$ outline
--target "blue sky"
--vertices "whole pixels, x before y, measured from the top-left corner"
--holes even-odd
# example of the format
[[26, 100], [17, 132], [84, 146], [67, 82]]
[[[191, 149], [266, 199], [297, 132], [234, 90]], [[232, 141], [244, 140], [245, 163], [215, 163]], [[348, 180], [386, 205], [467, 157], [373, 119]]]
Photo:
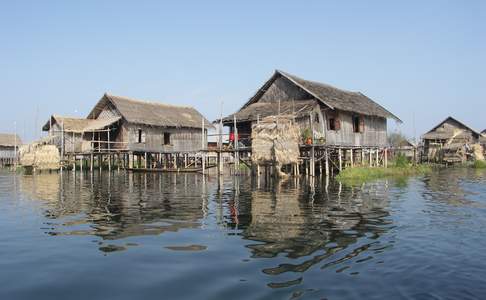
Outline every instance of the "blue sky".
[[[18, 132], [27, 140], [39, 136], [42, 123], [53, 113], [64, 115], [85, 116], [104, 92], [150, 100], [194, 106], [210, 119], [218, 118], [222, 100], [224, 115], [236, 111], [277, 68], [304, 78], [328, 83], [344, 89], [361, 91], [399, 116], [405, 122], [397, 128], [409, 136], [420, 135], [450, 114], [479, 130], [486, 128], [486, 1], [239, 1], [35, 1], [2, 1], [0, 5], [0, 85], [1, 93], [0, 132], [12, 132], [16, 121]], [[397, 130], [394, 121], [389, 121], [389, 130]]]

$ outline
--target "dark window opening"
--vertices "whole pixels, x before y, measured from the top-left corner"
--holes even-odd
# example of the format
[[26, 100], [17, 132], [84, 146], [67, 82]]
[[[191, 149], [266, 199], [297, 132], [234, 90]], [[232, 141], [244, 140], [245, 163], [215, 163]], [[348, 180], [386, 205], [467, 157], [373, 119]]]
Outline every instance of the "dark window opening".
[[319, 115], [320, 114], [316, 113], [314, 119], [315, 122], [318, 123], [319, 123]]
[[138, 143], [142, 143], [142, 130], [140, 129], [138, 129]]
[[361, 133], [364, 132], [364, 118], [361, 116], [353, 116], [353, 132], [357, 133]]
[[170, 133], [164, 133], [164, 145], [170, 145]]
[[353, 116], [353, 130], [355, 133], [359, 133], [360, 131], [360, 117], [358, 116]]
[[329, 121], [329, 130], [334, 130], [332, 131], [336, 130], [336, 119], [334, 118], [330, 118]]

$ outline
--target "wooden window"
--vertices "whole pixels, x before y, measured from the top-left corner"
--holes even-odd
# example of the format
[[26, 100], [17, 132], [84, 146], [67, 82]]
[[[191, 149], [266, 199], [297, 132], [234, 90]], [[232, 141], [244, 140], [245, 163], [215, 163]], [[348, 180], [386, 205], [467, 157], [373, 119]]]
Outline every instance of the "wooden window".
[[336, 119], [334, 118], [329, 118], [329, 130], [334, 130], [332, 131], [336, 130]]
[[357, 133], [361, 133], [364, 132], [364, 117], [362, 116], [353, 116], [353, 132]]
[[170, 133], [165, 132], [164, 135], [164, 145], [170, 145]]
[[330, 117], [328, 123], [328, 129], [332, 131], [337, 131], [341, 129], [341, 123], [339, 118], [335, 117]]
[[140, 143], [145, 143], [145, 132], [141, 130], [143, 129], [138, 129], [137, 136], [137, 142]]
[[319, 123], [319, 114], [317, 113], [315, 113], [314, 120], [315, 123]]

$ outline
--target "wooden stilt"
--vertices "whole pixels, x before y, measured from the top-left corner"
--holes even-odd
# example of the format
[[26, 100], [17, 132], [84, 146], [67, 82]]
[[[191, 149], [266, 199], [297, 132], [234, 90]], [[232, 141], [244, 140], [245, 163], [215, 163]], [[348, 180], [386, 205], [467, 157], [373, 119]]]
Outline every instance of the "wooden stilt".
[[388, 164], [388, 150], [386, 147], [384, 150], [384, 167], [387, 168]]
[[342, 171], [342, 151], [340, 147], [338, 150], [339, 167], [339, 171]]
[[329, 177], [329, 153], [327, 149], [325, 151], [325, 171], [326, 177]]

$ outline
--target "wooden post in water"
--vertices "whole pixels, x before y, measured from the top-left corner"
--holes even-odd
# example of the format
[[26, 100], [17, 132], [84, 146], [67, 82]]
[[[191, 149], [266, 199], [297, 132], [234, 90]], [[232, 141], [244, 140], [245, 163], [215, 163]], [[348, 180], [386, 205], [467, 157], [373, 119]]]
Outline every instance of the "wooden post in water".
[[350, 164], [351, 168], [354, 167], [354, 153], [353, 149], [350, 149]]
[[110, 131], [108, 128], [107, 135], [107, 148], [109, 157], [108, 162], [108, 170], [111, 171], [111, 165], [112, 155], [110, 149], [111, 148], [110, 145]]
[[388, 153], [387, 155], [388, 150], [386, 147], [384, 150], [384, 167], [387, 168], [388, 164]]
[[329, 155], [327, 147], [325, 150], [325, 171], [326, 177], [329, 177]]
[[342, 151], [340, 147], [338, 150], [339, 167], [339, 171], [342, 171]]
[[[205, 155], [204, 151], [206, 150], [205, 139], [205, 122], [204, 118], [202, 118], [202, 122], [201, 143], [201, 161], [202, 173], [204, 176], [205, 172]], [[196, 156], [194, 158], [195, 160], [194, 163], [196, 167], [196, 162], [197, 158]]]
[[234, 137], [234, 160], [235, 174], [238, 174], [239, 170], [239, 154], [238, 147], [239, 149], [238, 140], [238, 133], [237, 126], [236, 117], [234, 114], [234, 131], [233, 129]]
[[376, 163], [376, 167], [379, 167], [379, 150], [377, 147], [376, 152], [376, 157], [375, 155], [376, 160], [375, 165]]
[[369, 149], [369, 166], [372, 167], [372, 149]]
[[310, 159], [310, 174], [311, 176], [315, 176], [315, 149], [314, 145], [311, 146]]

